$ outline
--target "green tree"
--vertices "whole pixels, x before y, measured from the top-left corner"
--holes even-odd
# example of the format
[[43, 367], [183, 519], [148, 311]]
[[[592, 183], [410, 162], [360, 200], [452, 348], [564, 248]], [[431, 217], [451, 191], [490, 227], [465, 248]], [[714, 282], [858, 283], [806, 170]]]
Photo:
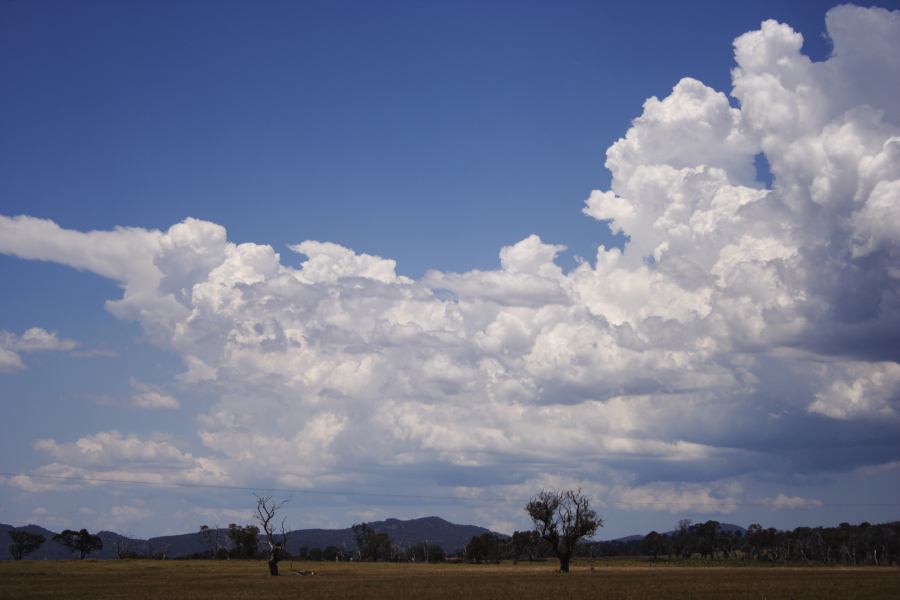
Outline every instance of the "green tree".
[[55, 535], [52, 539], [70, 549], [79, 553], [79, 559], [84, 559], [85, 556], [93, 552], [101, 550], [103, 546], [102, 540], [99, 536], [90, 534], [85, 528], [77, 532], [67, 529]]
[[231, 523], [228, 527], [227, 537], [231, 540], [232, 546], [232, 554], [237, 558], [253, 558], [256, 554], [258, 550], [258, 541], [259, 531], [258, 527], [250, 525], [245, 526], [241, 526]]
[[26, 556], [36, 550], [46, 541], [44, 536], [39, 534], [34, 534], [24, 530], [12, 530], [7, 533], [12, 542], [8, 548], [10, 554], [14, 560], [21, 560]]
[[495, 535], [491, 533], [484, 533], [480, 535], [472, 537], [465, 550], [465, 557], [467, 561], [476, 563], [489, 562], [500, 562], [501, 547], [499, 538]]
[[549, 550], [546, 543], [537, 532], [533, 531], [515, 531], [512, 536], [511, 541], [515, 560], [525, 557], [527, 560], [532, 561], [536, 558], [543, 555], [545, 550]]
[[641, 543], [641, 551], [646, 554], [652, 555], [653, 559], [656, 560], [659, 554], [665, 552], [668, 544], [667, 538], [654, 530], [648, 533], [643, 539]]
[[719, 548], [720, 534], [721, 527], [720, 522], [713, 520], [709, 520], [704, 523], [692, 525], [692, 529], [696, 533], [698, 544], [698, 550], [703, 558], [707, 557], [714, 559]]
[[392, 541], [387, 533], [378, 533], [366, 523], [361, 523], [351, 526], [356, 539], [360, 560], [385, 561], [390, 560], [393, 555], [393, 546]]
[[205, 524], [200, 527], [199, 532], [207, 547], [208, 555], [212, 558], [216, 558], [219, 553], [220, 546], [219, 541], [219, 531], [218, 526], [211, 528]]
[[690, 558], [693, 552], [696, 537], [692, 528], [692, 521], [689, 519], [681, 519], [679, 521], [672, 541], [676, 555], [681, 558]]
[[592, 536], [603, 523], [594, 510], [590, 508], [590, 499], [579, 490], [542, 490], [538, 495], [532, 498], [525, 508], [534, 523], [536, 532], [551, 545], [560, 563], [560, 572], [568, 573], [570, 560], [580, 539]]

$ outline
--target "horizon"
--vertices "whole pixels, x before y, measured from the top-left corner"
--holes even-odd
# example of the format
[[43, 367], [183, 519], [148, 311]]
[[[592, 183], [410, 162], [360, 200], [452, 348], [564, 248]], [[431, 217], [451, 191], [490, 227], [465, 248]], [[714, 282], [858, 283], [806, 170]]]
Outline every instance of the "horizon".
[[0, 407], [6, 427], [0, 443], [0, 520], [141, 534], [253, 519], [253, 492], [293, 496], [284, 514], [296, 530], [427, 514], [508, 534], [531, 527], [524, 504], [542, 488], [583, 489], [606, 524], [598, 533], [608, 539], [672, 529], [681, 517], [787, 529], [900, 519], [900, 206], [900, 2], [883, 0], [868, 8], [817, 1], [788, 6], [773, 0], [747, 5], [644, 3], [368, 3], [122, 3], [2, 3], [0, 72], [12, 93], [0, 96], [0, 312]]
[[[406, 519], [398, 519], [389, 517], [365, 522], [366, 524], [373, 525], [388, 523], [393, 521], [404, 523], [436, 519], [455, 527], [471, 527], [485, 530], [491, 533], [503, 535], [509, 537], [510, 534], [495, 531], [474, 523], [455, 523], [436, 515]], [[188, 535], [201, 535], [199, 529], [202, 525], [194, 531], [137, 537], [124, 534], [118, 531], [103, 529], [92, 532], [98, 534], [109, 533], [137, 540], [146, 540], [165, 537], [174, 537]], [[656, 530], [652, 529], [642, 533], [638, 532], [614, 538], [604, 538], [597, 536], [584, 538], [584, 542], [590, 543], [613, 542], [638, 537], [643, 537]], [[286, 535], [307, 531], [350, 531], [355, 523], [344, 527], [328, 528], [286, 528]], [[45, 527], [37, 523], [29, 523], [22, 525], [15, 525], [0, 522], [0, 526], [6, 525], [16, 529], [23, 529], [31, 527], [37, 527], [54, 533], [56, 530]], [[723, 521], [719, 525], [724, 528], [737, 527], [745, 533], [753, 523], [745, 525]], [[657, 532], [663, 535], [669, 535], [678, 532], [677, 525], [671, 529]], [[209, 526], [218, 531], [227, 531], [229, 526]], [[839, 523], [831, 525], [822, 525], [817, 527], [828, 528], [836, 528], [844, 523]], [[254, 523], [234, 523], [238, 525], [254, 525]], [[265, 532], [260, 532], [259, 537], [265, 537]], [[857, 526], [861, 523], [848, 523], [852, 526]], [[791, 532], [787, 529], [778, 529], [778, 531]], [[766, 523], [760, 523], [762, 527], [766, 528]], [[872, 523], [872, 525], [879, 525], [879, 523]]]

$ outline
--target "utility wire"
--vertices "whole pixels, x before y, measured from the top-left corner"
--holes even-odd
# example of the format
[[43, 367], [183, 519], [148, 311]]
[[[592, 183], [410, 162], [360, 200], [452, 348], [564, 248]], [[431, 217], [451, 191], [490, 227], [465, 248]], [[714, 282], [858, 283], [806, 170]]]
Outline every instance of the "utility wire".
[[[307, 494], [337, 496], [364, 496], [409, 499], [423, 499], [461, 501], [476, 500], [457, 496], [372, 492], [329, 490], [314, 490], [294, 488], [283, 488], [260, 486], [244, 486], [221, 484], [211, 484], [192, 482], [162, 482], [120, 479], [96, 477], [51, 475], [44, 474], [0, 472], [1, 476], [12, 477], [20, 475], [35, 478], [81, 482], [91, 482], [152, 487], [173, 487], [215, 489], [246, 491], [262, 491], [297, 494]], [[488, 498], [486, 500], [497, 500]]]
[[[11, 477], [22, 475], [34, 478], [66, 481], [149, 487], [216, 489], [253, 492], [262, 491], [296, 494], [331, 496], [373, 497], [402, 499], [435, 500], [465, 503], [492, 503], [501, 502], [505, 499], [494, 496], [490, 497], [469, 498], [458, 496], [335, 490], [318, 490], [256, 486], [245, 486], [188, 482], [162, 482], [82, 476], [71, 476], [25, 473], [0, 472], [0, 476]], [[678, 506], [722, 508], [727, 507], [761, 507], [772, 508], [773, 504], [769, 502], [737, 502], [724, 499], [717, 502], [614, 501], [610, 501], [611, 507], [673, 507]], [[842, 502], [840, 503], [821, 503], [800, 507], [806, 509], [835, 507], [900, 507], [900, 503]]]

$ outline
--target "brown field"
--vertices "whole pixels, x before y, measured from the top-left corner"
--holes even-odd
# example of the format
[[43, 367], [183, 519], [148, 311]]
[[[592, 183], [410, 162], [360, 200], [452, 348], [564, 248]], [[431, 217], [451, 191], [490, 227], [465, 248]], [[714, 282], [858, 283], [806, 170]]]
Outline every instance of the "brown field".
[[479, 598], [520, 600], [544, 598], [646, 599], [696, 599], [721, 598], [754, 600], [785, 599], [795, 600], [832, 598], [897, 600], [900, 596], [900, 569], [893, 567], [865, 567], [847, 568], [825, 567], [706, 566], [612, 563], [577, 564], [569, 575], [555, 574], [553, 563], [486, 565], [443, 564], [439, 565], [348, 563], [293, 563], [294, 568], [316, 570], [316, 576], [290, 576], [291, 563], [282, 563], [282, 577], [269, 578], [264, 561], [84, 561], [0, 561], [0, 599], [57, 598], [113, 599], [196, 598], [234, 599], [238, 598], [321, 599], [370, 598], [382, 599]]

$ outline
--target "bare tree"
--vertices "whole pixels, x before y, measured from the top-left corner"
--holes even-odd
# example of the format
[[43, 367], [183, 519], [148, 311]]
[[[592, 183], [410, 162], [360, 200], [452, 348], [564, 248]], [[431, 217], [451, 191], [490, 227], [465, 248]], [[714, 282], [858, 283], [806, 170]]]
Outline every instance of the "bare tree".
[[132, 548], [133, 544], [133, 540], [126, 536], [122, 536], [114, 539], [114, 546], [117, 559], [122, 559], [131, 558], [134, 553]]
[[570, 560], [575, 551], [577, 542], [582, 538], [592, 536], [603, 522], [590, 507], [590, 499], [579, 490], [543, 490], [526, 505], [525, 509], [532, 519], [538, 534], [551, 545], [560, 562], [560, 572], [568, 573]]
[[277, 511], [287, 503], [288, 499], [277, 502], [270, 496], [256, 496], [257, 502], [257, 513], [256, 518], [266, 535], [269, 550], [268, 555], [268, 563], [270, 576], [278, 576], [278, 563], [282, 557], [287, 538], [284, 527], [285, 519], [281, 519], [281, 540], [277, 539], [274, 521]]

